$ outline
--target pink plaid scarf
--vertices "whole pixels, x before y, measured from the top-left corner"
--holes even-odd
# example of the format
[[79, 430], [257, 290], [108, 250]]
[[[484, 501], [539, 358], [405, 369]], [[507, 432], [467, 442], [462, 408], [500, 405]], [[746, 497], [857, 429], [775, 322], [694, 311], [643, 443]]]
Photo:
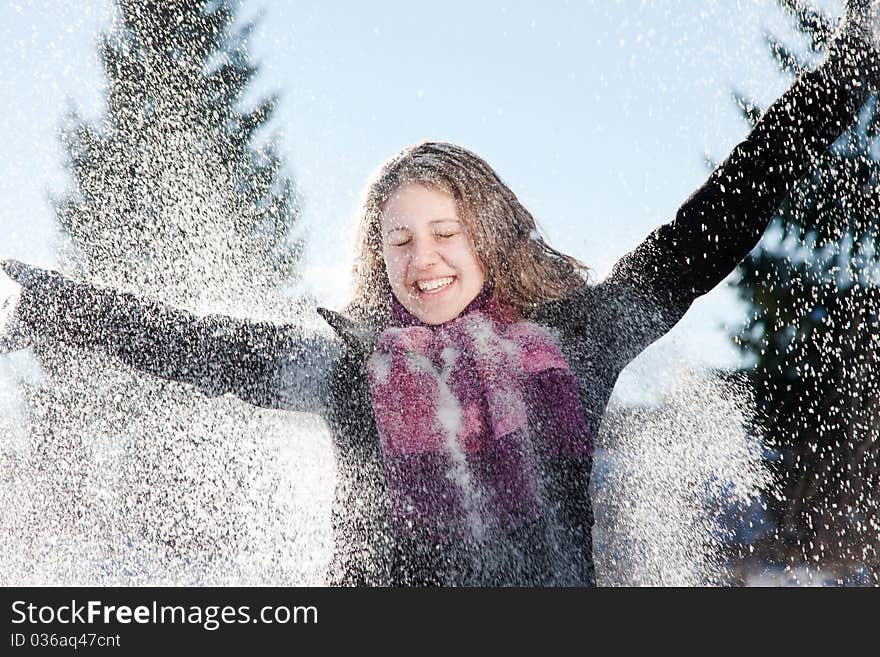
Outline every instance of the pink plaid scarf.
[[468, 536], [479, 539], [502, 534], [542, 515], [541, 462], [556, 455], [582, 459], [592, 454], [592, 441], [578, 394], [578, 384], [550, 330], [528, 321], [509, 322], [488, 292], [481, 293], [456, 320], [437, 326], [423, 325], [394, 300], [396, 325], [384, 330], [368, 363], [369, 382], [388, 484], [391, 518], [400, 533], [426, 533], [433, 540]]

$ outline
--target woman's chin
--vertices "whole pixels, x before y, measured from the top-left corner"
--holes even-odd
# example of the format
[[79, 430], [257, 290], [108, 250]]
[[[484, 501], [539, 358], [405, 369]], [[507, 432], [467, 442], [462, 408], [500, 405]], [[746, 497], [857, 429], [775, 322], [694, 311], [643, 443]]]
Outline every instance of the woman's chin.
[[452, 320], [461, 312], [456, 293], [458, 289], [457, 281], [437, 291], [415, 293], [413, 308], [408, 310], [424, 323], [432, 325], [441, 324]]
[[454, 282], [437, 291], [424, 292], [409, 290], [408, 295], [409, 304], [404, 304], [407, 310], [421, 322], [428, 325], [439, 325], [456, 319], [473, 299], [479, 291], [469, 294], [467, 289], [463, 288], [457, 277]]
[[426, 311], [422, 310], [415, 316], [423, 323], [430, 325], [438, 325], [443, 324], [456, 318], [459, 313], [452, 310], [436, 310]]
[[445, 323], [454, 319], [461, 313], [463, 306], [450, 299], [442, 303], [436, 302], [421, 303], [413, 314], [421, 321], [426, 324], [433, 325], [437, 325]]

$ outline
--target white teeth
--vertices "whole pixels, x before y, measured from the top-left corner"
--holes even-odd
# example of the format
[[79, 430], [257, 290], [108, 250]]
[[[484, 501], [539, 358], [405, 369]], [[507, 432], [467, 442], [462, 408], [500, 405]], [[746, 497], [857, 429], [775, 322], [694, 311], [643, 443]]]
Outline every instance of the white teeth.
[[454, 278], [453, 276], [440, 278], [425, 281], [418, 281], [417, 284], [420, 291], [425, 292], [433, 291], [443, 287], [453, 282]]

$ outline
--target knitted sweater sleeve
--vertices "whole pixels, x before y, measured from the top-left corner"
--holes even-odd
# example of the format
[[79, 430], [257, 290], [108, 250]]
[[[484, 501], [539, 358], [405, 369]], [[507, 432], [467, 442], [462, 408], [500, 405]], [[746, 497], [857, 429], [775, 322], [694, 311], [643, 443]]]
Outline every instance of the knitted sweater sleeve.
[[599, 301], [607, 323], [606, 332], [621, 367], [673, 326], [695, 300], [721, 282], [757, 244], [779, 206], [793, 186], [850, 124], [868, 97], [878, 78], [877, 54], [839, 44], [818, 68], [801, 74], [784, 95], [771, 105], [748, 135], [683, 204], [672, 221], [658, 228], [616, 264], [608, 278], [593, 289], [592, 298]]
[[15, 311], [19, 322], [33, 342], [53, 340], [86, 348], [101, 348], [136, 369], [155, 376], [192, 385], [207, 395], [216, 396], [230, 393], [250, 403], [263, 407], [312, 412], [321, 412], [325, 406], [328, 364], [336, 355], [336, 341], [316, 334], [310, 335], [300, 326], [243, 320], [219, 315], [198, 316], [162, 303], [111, 289], [74, 281], [57, 273], [6, 260], [2, 266], [23, 288]]

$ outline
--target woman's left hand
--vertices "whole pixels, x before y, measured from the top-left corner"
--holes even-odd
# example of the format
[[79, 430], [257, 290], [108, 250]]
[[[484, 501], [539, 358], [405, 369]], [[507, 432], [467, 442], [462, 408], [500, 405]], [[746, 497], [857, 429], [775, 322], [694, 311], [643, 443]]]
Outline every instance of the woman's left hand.
[[845, 0], [843, 31], [855, 31], [878, 52], [880, 52], [880, 0]]

